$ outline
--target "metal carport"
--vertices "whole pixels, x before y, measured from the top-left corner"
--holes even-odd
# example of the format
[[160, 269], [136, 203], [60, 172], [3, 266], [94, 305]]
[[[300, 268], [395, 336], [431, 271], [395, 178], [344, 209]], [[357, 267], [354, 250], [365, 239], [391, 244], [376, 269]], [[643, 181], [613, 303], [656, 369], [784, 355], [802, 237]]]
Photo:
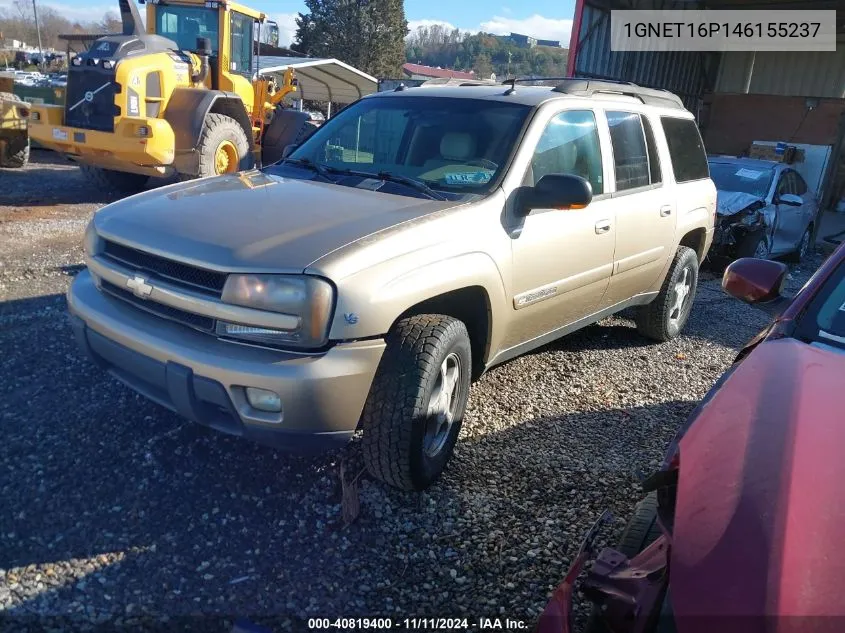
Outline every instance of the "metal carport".
[[339, 60], [299, 57], [261, 57], [258, 73], [264, 75], [272, 74], [281, 75], [290, 67], [295, 71], [298, 82], [298, 98], [303, 100], [345, 104], [351, 103], [366, 95], [377, 92], [379, 80]]

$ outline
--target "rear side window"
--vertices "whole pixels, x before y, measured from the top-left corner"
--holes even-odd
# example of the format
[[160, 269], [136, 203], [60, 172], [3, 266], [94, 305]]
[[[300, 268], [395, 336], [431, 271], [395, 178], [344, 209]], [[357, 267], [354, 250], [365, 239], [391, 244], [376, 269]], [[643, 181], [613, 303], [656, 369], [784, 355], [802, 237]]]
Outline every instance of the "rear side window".
[[649, 185], [650, 181], [648, 157], [643, 127], [639, 114], [627, 112], [607, 112], [607, 118], [610, 130], [612, 145], [616, 178], [616, 191], [621, 191]]
[[709, 170], [704, 145], [696, 124], [694, 120], [669, 117], [661, 117], [661, 121], [667, 141], [676, 182], [680, 183], [709, 178]]

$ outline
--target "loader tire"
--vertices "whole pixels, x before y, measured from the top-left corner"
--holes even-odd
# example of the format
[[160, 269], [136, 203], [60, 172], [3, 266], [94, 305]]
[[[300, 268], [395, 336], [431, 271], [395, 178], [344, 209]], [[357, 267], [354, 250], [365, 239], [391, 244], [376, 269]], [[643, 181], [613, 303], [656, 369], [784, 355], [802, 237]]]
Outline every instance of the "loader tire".
[[148, 176], [127, 172], [123, 172], [96, 167], [88, 165], [79, 165], [84, 176], [95, 186], [100, 190], [106, 193], [132, 194], [143, 190], [149, 180]]
[[180, 180], [187, 180], [241, 171], [251, 169], [254, 165], [254, 160], [246, 134], [240, 124], [234, 119], [228, 116], [216, 113], [209, 113], [206, 118], [197, 147], [199, 166], [197, 175], [180, 174]]
[[28, 136], [25, 136], [23, 140], [19, 139], [17, 141], [11, 140], [7, 144], [0, 143], [0, 167], [9, 168], [23, 168], [28, 164], [30, 155], [30, 145]]

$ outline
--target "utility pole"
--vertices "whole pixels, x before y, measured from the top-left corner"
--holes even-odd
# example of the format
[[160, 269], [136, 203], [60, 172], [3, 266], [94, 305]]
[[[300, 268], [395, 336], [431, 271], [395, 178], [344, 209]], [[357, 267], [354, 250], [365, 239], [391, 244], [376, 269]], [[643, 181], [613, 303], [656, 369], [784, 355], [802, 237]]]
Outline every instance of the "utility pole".
[[40, 57], [38, 66], [43, 71], [44, 56], [41, 38], [37, 11], [37, 7], [36, 0], [32, 0], [34, 16], [38, 42], [39, 52]]

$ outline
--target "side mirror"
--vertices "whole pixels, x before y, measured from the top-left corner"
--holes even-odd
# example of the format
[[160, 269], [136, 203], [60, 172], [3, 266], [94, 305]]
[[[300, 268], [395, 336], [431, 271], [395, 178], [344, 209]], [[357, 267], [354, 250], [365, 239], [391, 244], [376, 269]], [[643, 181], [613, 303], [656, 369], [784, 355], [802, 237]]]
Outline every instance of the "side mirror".
[[804, 203], [800, 196], [793, 194], [784, 194], [778, 197], [778, 204], [783, 204], [789, 206], [800, 206]]
[[723, 276], [722, 287], [728, 294], [749, 304], [760, 304], [782, 300], [781, 292], [789, 269], [784, 263], [754, 258], [741, 258], [731, 263], [726, 269]]
[[534, 187], [524, 187], [519, 195], [517, 211], [520, 216], [526, 216], [534, 209], [559, 209], [564, 210], [585, 208], [592, 200], [592, 188], [589, 182], [580, 176], [559, 174], [547, 174], [540, 179]]
[[284, 147], [282, 154], [282, 159], [286, 158], [298, 148], [298, 145], [294, 144], [289, 144]]

